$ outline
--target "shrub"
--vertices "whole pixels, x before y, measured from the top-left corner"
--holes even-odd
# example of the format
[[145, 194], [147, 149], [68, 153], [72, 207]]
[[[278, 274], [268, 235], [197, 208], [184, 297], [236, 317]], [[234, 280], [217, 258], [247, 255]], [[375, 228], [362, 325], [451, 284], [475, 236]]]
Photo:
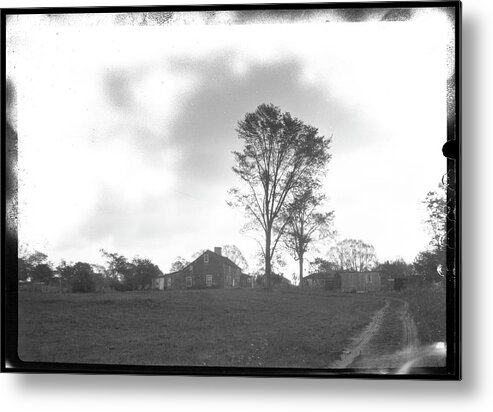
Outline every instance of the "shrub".
[[64, 263], [58, 269], [61, 275], [63, 280], [67, 281], [71, 286], [72, 292], [96, 292], [96, 278], [97, 274], [94, 273], [92, 267], [87, 263], [79, 262], [74, 265], [68, 265]]

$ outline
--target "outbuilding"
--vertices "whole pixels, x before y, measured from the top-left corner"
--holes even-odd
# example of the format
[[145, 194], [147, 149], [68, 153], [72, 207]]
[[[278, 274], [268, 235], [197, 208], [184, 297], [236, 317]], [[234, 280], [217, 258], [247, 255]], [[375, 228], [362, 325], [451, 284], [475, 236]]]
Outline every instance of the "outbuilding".
[[360, 293], [373, 292], [380, 291], [381, 287], [381, 277], [379, 272], [373, 271], [368, 271], [366, 272], [339, 272], [340, 277], [341, 281], [341, 291], [344, 292]]
[[303, 278], [303, 286], [307, 287], [320, 288], [331, 290], [340, 290], [341, 284], [341, 280], [340, 276], [337, 272], [333, 271], [327, 272], [319, 272], [313, 273]]

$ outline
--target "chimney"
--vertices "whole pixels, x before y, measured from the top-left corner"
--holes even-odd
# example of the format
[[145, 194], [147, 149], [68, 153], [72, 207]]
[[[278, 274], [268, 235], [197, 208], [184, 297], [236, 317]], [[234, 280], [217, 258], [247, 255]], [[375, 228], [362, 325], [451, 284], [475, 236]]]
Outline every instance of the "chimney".
[[222, 248], [220, 247], [214, 247], [214, 252], [217, 254], [222, 256]]

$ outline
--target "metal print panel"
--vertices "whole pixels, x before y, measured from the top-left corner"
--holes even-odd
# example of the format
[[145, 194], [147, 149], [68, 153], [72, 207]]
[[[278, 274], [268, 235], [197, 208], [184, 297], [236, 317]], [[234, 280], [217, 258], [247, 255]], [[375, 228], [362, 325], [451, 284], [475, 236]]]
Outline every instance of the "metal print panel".
[[14, 9], [2, 11], [4, 67], [4, 124], [6, 248], [3, 288], [5, 298], [3, 371], [17, 371], [356, 377], [410, 377], [453, 379], [460, 378], [460, 291], [459, 54], [460, 3], [404, 3], [324, 4], [73, 9]]

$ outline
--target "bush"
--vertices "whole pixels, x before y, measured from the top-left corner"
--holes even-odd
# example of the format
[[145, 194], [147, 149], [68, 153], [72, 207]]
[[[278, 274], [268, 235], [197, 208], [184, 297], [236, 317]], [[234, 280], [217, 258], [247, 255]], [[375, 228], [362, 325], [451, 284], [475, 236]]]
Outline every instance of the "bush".
[[130, 291], [134, 289], [131, 283], [123, 282], [123, 283], [117, 280], [116, 279], [113, 283], [112, 281], [111, 287], [116, 291], [121, 292]]
[[92, 268], [90, 264], [81, 262], [79, 262], [74, 265], [66, 265], [65, 263], [61, 266], [58, 269], [62, 276], [62, 279], [70, 284], [72, 292], [96, 292], [96, 278], [98, 275], [94, 273]]

